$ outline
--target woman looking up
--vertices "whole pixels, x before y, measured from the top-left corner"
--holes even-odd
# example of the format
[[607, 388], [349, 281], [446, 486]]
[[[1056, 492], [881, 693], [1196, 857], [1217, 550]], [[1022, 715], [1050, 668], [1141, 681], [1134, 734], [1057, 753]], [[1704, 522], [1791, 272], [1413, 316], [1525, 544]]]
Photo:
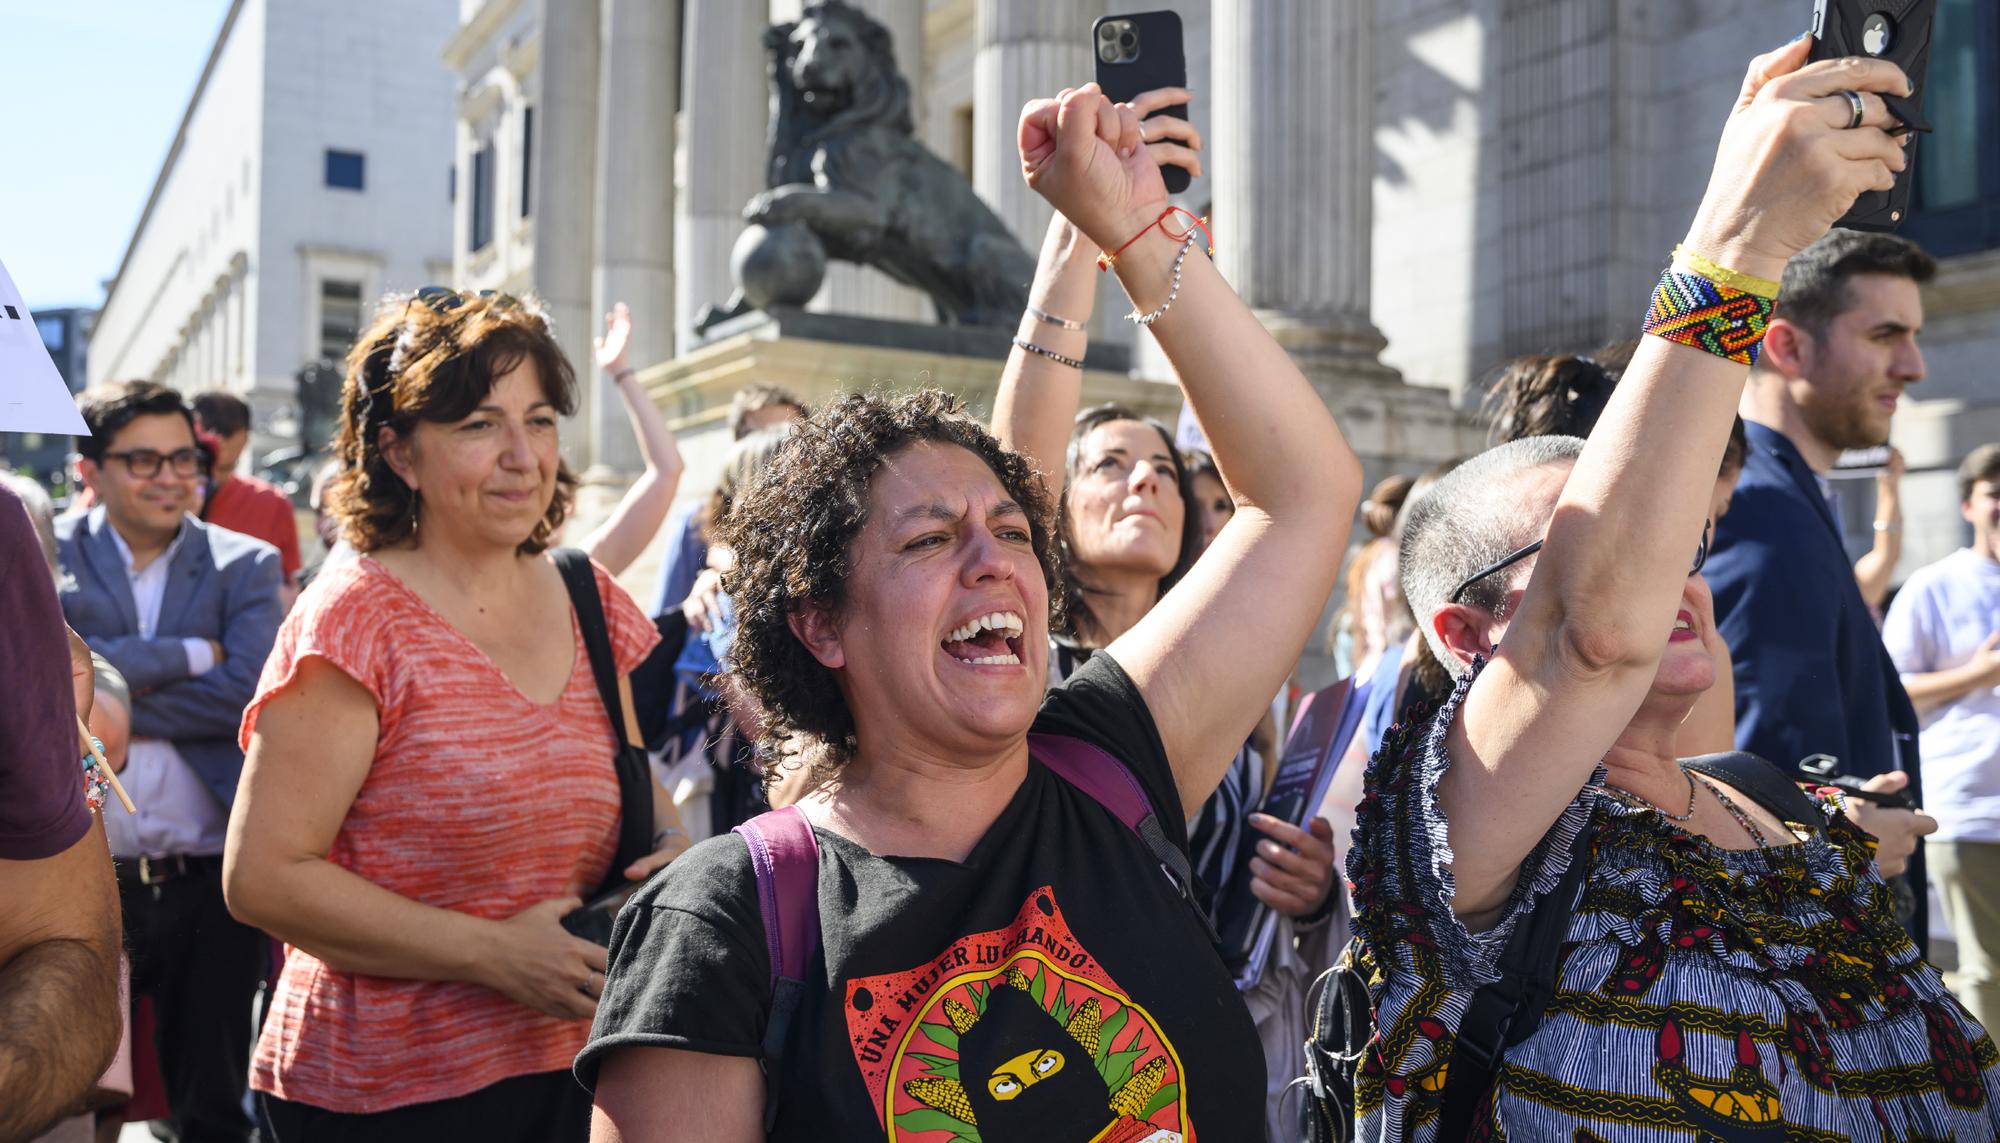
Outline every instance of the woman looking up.
[[[1372, 988], [1376, 1026], [1355, 1082], [1359, 1140], [1912, 1138], [1994, 1140], [2000, 1112], [1993, 1046], [1904, 934], [1876, 865], [1876, 844], [1845, 819], [1837, 792], [1801, 793], [1776, 767], [1745, 755], [1720, 771], [1678, 754], [1683, 720], [1717, 676], [1712, 598], [1700, 572], [1731, 424], [1787, 260], [1825, 233], [1862, 191], [1887, 189], [1907, 161], [1881, 94], [1908, 95], [1907, 77], [1884, 60], [1807, 62], [1804, 38], [1754, 61], [1723, 133], [1707, 194], [1647, 313], [1647, 332], [1589, 437], [1523, 437], [1466, 461], [1410, 507], [1402, 548], [1403, 587], [1429, 644], [1457, 684], [1434, 718], [1397, 727], [1371, 764], [1348, 867], [1358, 913], [1356, 957]], [[1533, 1025], [1465, 1024], [1472, 997], [1499, 977], [1514, 932], [1556, 918], [1555, 997]], [[1897, 846], [1904, 855], [1927, 823], [1906, 810]]]
[[[1156, 231], [1167, 194], [1134, 113], [1088, 87], [1025, 108], [1019, 134], [1028, 182], [1102, 247], [1139, 235], [1115, 267], [1200, 411], [1220, 415], [1210, 439], [1239, 504], [1211, 551], [1157, 604], [1060, 687], [1046, 687], [1051, 586], [1056, 582], [1049, 498], [1029, 467], [934, 391], [903, 398], [847, 396], [810, 417], [732, 512], [723, 531], [738, 560], [724, 584], [739, 609], [735, 669], [764, 708], [767, 740], [812, 739], [824, 779], [799, 803], [817, 846], [817, 940], [782, 1044], [765, 1044], [774, 988], [756, 875], [742, 838], [709, 839], [641, 893], [620, 917], [605, 1002], [577, 1075], [597, 1091], [597, 1139], [763, 1140], [768, 1096], [772, 1139], [872, 1138], [896, 1128], [949, 1130], [994, 1141], [1222, 1137], [1262, 1118], [1263, 1068], [1253, 1029], [1185, 891], [1159, 867], [1187, 864], [1184, 819], [1207, 800], [1304, 645], [1329, 590], [1358, 490], [1359, 468], [1314, 391], [1200, 252]], [[1137, 834], [1096, 795], [1056, 774], [1080, 749], [1105, 781], [1135, 780], [1146, 822]]]

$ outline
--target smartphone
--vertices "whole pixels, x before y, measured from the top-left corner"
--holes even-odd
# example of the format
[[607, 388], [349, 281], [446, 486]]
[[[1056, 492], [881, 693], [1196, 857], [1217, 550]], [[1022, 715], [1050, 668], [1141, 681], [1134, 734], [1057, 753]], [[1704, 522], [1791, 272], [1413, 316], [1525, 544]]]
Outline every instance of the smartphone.
[[[1174, 11], [1150, 11], [1097, 19], [1091, 31], [1096, 83], [1116, 102], [1129, 102], [1139, 94], [1162, 87], [1186, 87], [1187, 78], [1181, 19]], [[1184, 167], [1163, 163], [1161, 172], [1169, 194], [1180, 194], [1188, 189], [1192, 176]], [[1185, 105], [1164, 108], [1152, 114], [1188, 119]]]
[[[1890, 60], [1902, 68], [1914, 88], [1909, 104], [1921, 108], [1937, 0], [1816, 0], [1812, 29], [1815, 40], [1810, 60], [1863, 56]], [[1913, 132], [1908, 143], [1909, 161], [1890, 190], [1864, 192], [1837, 225], [1844, 228], [1874, 231], [1893, 231], [1904, 221], [1908, 212], [1919, 140]]]

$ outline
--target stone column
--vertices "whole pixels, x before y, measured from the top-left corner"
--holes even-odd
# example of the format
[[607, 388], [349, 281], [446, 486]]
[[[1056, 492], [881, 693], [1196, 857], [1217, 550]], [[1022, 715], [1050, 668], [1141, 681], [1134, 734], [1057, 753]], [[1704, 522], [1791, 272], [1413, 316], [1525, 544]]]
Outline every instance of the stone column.
[[1106, 8], [1102, 0], [977, 0], [977, 48], [974, 73], [974, 188], [1033, 254], [1039, 250], [1052, 210], [1021, 178], [1016, 127], [1022, 106], [1030, 99], [1054, 95], [1063, 88], [1089, 82], [1094, 74], [1089, 29]]
[[[597, 166], [600, 33], [598, 4], [572, 0], [543, 0], [537, 88], [536, 158], [534, 172], [533, 286], [547, 307], [557, 335], [582, 383], [577, 420], [565, 439], [565, 453], [574, 469], [586, 469], [592, 461], [592, 413], [599, 395], [592, 362], [592, 273], [595, 236], [593, 183]], [[460, 187], [460, 199], [470, 198], [470, 187]]]
[[734, 288], [728, 264], [733, 244], [744, 228], [741, 212], [747, 200], [764, 189], [769, 115], [769, 94], [761, 36], [768, 23], [762, 10], [741, 0], [683, 0], [685, 10], [679, 169], [682, 177], [675, 203], [676, 344], [683, 350], [692, 345], [694, 320], [704, 305], [725, 303]]
[[[680, 97], [680, 0], [603, 0], [596, 174], [595, 249], [590, 332], [574, 340], [573, 355], [590, 356], [590, 337], [601, 328], [602, 315], [621, 299], [632, 309], [634, 326], [629, 359], [634, 368], [643, 369], [672, 358], [674, 341], [674, 125]], [[592, 477], [619, 479], [635, 475], [642, 465], [633, 428], [620, 400], [598, 377], [593, 363], [578, 379], [597, 396], [592, 418]]]
[[1213, 179], [1218, 262], [1225, 275], [1325, 394], [1342, 381], [1394, 381], [1397, 375], [1377, 359], [1386, 342], [1370, 320], [1374, 100], [1373, 3], [1296, 3], [1291, 0], [1213, 0]]

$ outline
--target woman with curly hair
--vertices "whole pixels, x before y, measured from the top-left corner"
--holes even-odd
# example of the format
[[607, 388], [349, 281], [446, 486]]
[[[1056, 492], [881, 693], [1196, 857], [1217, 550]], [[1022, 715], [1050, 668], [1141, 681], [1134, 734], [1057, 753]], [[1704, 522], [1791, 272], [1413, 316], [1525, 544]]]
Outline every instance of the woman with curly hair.
[[[430, 288], [386, 303], [350, 355], [337, 448], [345, 467], [330, 491], [332, 511], [360, 558], [315, 580], [286, 619], [240, 730], [248, 754], [229, 829], [223, 877], [230, 910], [289, 946], [252, 1064], [252, 1081], [278, 1140], [580, 1139], [587, 1133], [588, 1101], [566, 1073], [600, 992], [605, 950], [566, 931], [559, 921], [605, 879], [617, 848], [622, 807], [614, 737], [562, 576], [546, 550], [567, 515], [574, 481], [558, 456], [558, 417], [574, 411], [575, 378], [534, 304]], [[659, 638], [652, 624], [601, 567], [594, 574], [619, 674], [629, 673]], [[655, 792], [655, 852], [622, 872], [641, 879], [686, 847], [671, 802]]]
[[[780, 982], [790, 1019], [773, 1036], [773, 955], [749, 849], [736, 837], [707, 840], [645, 888], [620, 916], [604, 1003], [576, 1073], [596, 1090], [598, 1139], [861, 1139], [897, 1132], [946, 1132], [993, 1141], [1224, 1138], [1263, 1118], [1264, 1068], [1254, 1030], [1188, 893], [1185, 818], [1203, 804], [1303, 647], [1331, 585], [1358, 490], [1359, 467], [1313, 389], [1194, 245], [1152, 232], [1168, 197], [1135, 115], [1091, 86], [1027, 106], [1019, 129], [1027, 180], [1103, 249], [1129, 244], [1114, 267], [1210, 425], [1217, 458], [1240, 502], [1212, 549], [1149, 611], [1060, 686], [1045, 688], [1055, 560], [1052, 505], [1034, 471], [941, 394], [845, 397], [810, 417], [732, 513], [723, 530], [739, 561], [725, 583], [739, 609], [735, 669], [766, 710], [767, 747], [809, 741], [824, 778], [799, 805], [817, 848], [817, 944], [801, 981]], [[1126, 821], [1056, 771], [1127, 787], [1145, 812]]]

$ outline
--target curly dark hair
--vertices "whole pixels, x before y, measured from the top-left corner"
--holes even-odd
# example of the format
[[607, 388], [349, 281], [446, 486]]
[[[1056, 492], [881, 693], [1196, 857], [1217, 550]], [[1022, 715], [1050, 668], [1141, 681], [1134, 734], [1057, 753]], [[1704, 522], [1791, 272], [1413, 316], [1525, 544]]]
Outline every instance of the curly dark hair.
[[[334, 452], [344, 468], [327, 489], [325, 502], [347, 541], [363, 554], [404, 542], [416, 533], [419, 497], [392, 469], [378, 447], [382, 427], [406, 437], [418, 422], [448, 423], [467, 417], [491, 391], [494, 382], [524, 361], [534, 362], [547, 399], [563, 417], [574, 414], [578, 402], [575, 376], [536, 300], [451, 294], [449, 304], [424, 302], [403, 294], [385, 299], [349, 353], [341, 395], [341, 419]], [[524, 556], [545, 551], [560, 529], [571, 506], [577, 481], [565, 463], [558, 463], [556, 492], [542, 520], [517, 549]]]
[[1096, 646], [1105, 642], [1088, 598], [1096, 591], [1087, 579], [1088, 571], [1074, 554], [1073, 523], [1068, 507], [1068, 492], [1084, 458], [1083, 446], [1092, 431], [1105, 424], [1129, 420], [1152, 428], [1161, 438], [1173, 463], [1177, 496], [1182, 504], [1182, 527], [1175, 563], [1158, 584], [1157, 600], [1175, 585], [1201, 554], [1200, 507], [1193, 489], [1193, 474], [1170, 429], [1155, 418], [1145, 416], [1122, 404], [1106, 403], [1081, 411], [1075, 418], [1066, 449], [1063, 486], [1057, 530], [1061, 576], [1066, 604], [1056, 631], [1078, 642]]
[[1032, 546], [1051, 594], [1052, 612], [1061, 608], [1049, 503], [1038, 476], [1025, 458], [1003, 447], [953, 396], [932, 388], [904, 395], [848, 393], [829, 402], [796, 427], [718, 525], [718, 538], [733, 549], [737, 563], [722, 579], [738, 614], [732, 671], [765, 711], [763, 746], [770, 757], [807, 756], [813, 769], [827, 777], [854, 755], [854, 723], [832, 670], [820, 664], [789, 627], [790, 616], [807, 609], [839, 610], [844, 604], [854, 542], [868, 518], [871, 479], [888, 460], [912, 445], [928, 442], [960, 446], [982, 459], [1029, 518]]

